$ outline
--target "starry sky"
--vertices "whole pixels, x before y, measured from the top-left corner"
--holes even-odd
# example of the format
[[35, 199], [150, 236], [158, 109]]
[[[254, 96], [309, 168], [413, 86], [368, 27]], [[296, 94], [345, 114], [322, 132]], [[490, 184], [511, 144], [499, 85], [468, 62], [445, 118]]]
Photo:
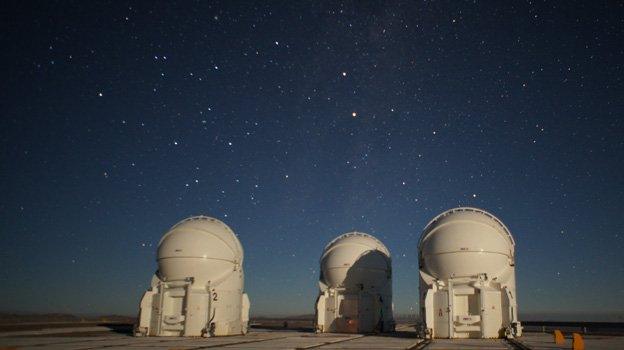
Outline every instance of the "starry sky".
[[253, 315], [313, 314], [319, 271], [318, 260], [327, 241], [351, 229], [370, 233], [384, 242], [393, 256], [395, 310], [404, 315], [418, 310], [417, 242], [424, 224], [443, 210], [463, 205], [481, 207], [497, 215], [515, 235], [519, 307], [522, 319], [543, 315], [578, 315], [577, 319], [624, 319], [624, 218], [619, 209], [624, 195], [624, 8], [621, 2], [394, 2], [122, 2], [47, 1], [2, 3], [0, 106], [0, 311], [137, 314], [139, 300], [156, 268], [155, 251], [159, 239], [173, 224], [188, 216], [202, 214], [222, 219], [237, 233], [245, 249], [246, 289], [251, 298]]

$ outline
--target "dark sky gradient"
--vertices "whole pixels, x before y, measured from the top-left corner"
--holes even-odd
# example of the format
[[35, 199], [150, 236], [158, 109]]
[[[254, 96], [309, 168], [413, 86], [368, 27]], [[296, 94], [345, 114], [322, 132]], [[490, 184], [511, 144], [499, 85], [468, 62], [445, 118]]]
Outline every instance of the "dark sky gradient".
[[317, 291], [318, 259], [327, 241], [354, 228], [374, 235], [384, 242], [393, 254], [395, 304], [397, 313], [416, 311], [418, 286], [417, 242], [423, 226], [439, 212], [462, 204], [488, 209], [506, 223], [516, 238], [519, 309], [521, 314], [556, 313], [614, 314], [624, 318], [624, 216], [621, 209], [624, 196], [624, 8], [621, 2], [548, 3], [508, 2], [313, 3], [147, 2], [43, 2], [2, 3], [0, 114], [0, 246], [0, 310], [18, 311], [134, 314], [155, 269], [156, 243], [169, 227], [189, 215], [204, 214], [222, 219], [237, 233], [245, 249], [246, 286], [254, 314], [312, 314]]

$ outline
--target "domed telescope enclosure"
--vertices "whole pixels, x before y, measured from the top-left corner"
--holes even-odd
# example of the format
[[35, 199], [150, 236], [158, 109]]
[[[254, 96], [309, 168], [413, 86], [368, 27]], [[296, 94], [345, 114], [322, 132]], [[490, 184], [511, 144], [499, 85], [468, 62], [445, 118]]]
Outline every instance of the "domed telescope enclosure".
[[143, 296], [140, 304], [139, 323], [135, 329], [135, 336], [201, 336], [205, 337], [246, 334], [248, 326], [249, 302], [247, 294], [243, 293], [244, 280], [243, 265], [243, 248], [233, 231], [224, 223], [216, 219], [204, 216], [195, 216], [183, 220], [171, 228], [160, 240], [157, 252], [158, 269], [152, 278], [151, 287]]
[[319, 285], [320, 289], [316, 304], [316, 332], [360, 333], [377, 332], [386, 332], [394, 330], [395, 323], [393, 318], [392, 293], [392, 275], [390, 254], [387, 248], [373, 236], [358, 232], [350, 232], [337, 237], [326, 246], [320, 260], [320, 276]]
[[516, 295], [514, 253], [515, 243], [511, 234], [504, 224], [492, 214], [477, 208], [462, 207], [443, 212], [428, 223], [423, 232], [418, 245], [420, 272], [420, 295], [421, 315], [426, 336], [436, 338], [495, 338], [521, 336], [522, 329], [518, 320]]

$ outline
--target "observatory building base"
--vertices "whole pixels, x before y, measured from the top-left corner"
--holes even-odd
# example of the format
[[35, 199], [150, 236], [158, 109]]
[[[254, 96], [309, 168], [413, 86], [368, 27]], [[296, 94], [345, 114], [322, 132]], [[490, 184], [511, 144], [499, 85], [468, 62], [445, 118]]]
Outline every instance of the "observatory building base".
[[[248, 321], [246, 316], [249, 312], [249, 302], [247, 294], [233, 293], [223, 294], [219, 297], [210, 292], [210, 288], [202, 289], [193, 289], [192, 281], [180, 281], [166, 282], [158, 281], [156, 286], [146, 292], [141, 300], [140, 309], [139, 323], [135, 330], [135, 336], [200, 336], [204, 337], [246, 334]], [[226, 312], [230, 314], [222, 314], [219, 318], [215, 319], [216, 312], [215, 299], [219, 300], [223, 305], [223, 299], [232, 299], [227, 302], [229, 307], [220, 309], [221, 313]]]
[[[437, 284], [435, 289], [427, 290], [425, 298], [425, 323], [432, 333], [430, 336], [437, 338], [501, 338], [509, 336], [521, 336], [522, 330], [519, 322], [513, 321], [512, 317], [513, 310], [510, 306], [512, 300], [509, 290], [490, 286], [483, 276], [457, 280], [448, 280], [446, 285]], [[502, 325], [510, 325], [508, 329]]]
[[316, 307], [317, 313], [317, 332], [326, 333], [360, 333], [383, 332], [390, 332], [394, 330], [394, 322], [383, 315], [384, 306], [379, 301], [379, 296], [365, 292], [346, 294], [334, 289], [329, 289], [319, 296]]

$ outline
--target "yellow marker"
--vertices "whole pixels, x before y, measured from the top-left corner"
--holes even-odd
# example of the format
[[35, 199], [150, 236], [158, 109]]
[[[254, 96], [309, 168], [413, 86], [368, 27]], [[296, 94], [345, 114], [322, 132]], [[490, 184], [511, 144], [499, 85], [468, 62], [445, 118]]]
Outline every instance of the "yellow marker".
[[579, 333], [573, 333], [573, 350], [585, 350], [584, 343], [584, 341], [582, 337]]
[[557, 330], [554, 331], [554, 338], [555, 344], [559, 344], [558, 345], [566, 343], [563, 335], [561, 331], [557, 329]]

